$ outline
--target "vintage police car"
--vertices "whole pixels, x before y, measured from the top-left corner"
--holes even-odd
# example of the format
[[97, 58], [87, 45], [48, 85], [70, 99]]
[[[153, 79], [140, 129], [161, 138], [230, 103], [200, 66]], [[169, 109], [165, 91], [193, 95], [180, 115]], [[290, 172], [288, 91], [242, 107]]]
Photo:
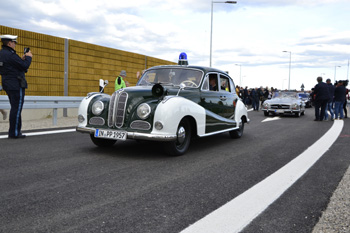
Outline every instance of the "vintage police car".
[[170, 65], [153, 67], [145, 71], [136, 86], [119, 90], [110, 95], [102, 93], [89, 93], [80, 104], [77, 131], [90, 134], [92, 142], [98, 146], [111, 146], [118, 140], [134, 139], [158, 141], [163, 143], [165, 151], [172, 155], [183, 155], [189, 147], [191, 138], [198, 137], [203, 137], [226, 132], [233, 138], [239, 138], [243, 135], [244, 126], [249, 120], [246, 107], [235, 93], [235, 87], [233, 81], [228, 74], [217, 69], [197, 66], [181, 65]]

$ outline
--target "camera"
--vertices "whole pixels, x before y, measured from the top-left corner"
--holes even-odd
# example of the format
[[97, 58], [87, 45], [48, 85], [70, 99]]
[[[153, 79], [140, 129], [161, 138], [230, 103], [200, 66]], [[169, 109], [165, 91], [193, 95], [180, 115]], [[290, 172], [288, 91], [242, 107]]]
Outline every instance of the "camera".
[[28, 53], [30, 50], [30, 49], [31, 48], [27, 47], [25, 48], [24, 49], [24, 54]]

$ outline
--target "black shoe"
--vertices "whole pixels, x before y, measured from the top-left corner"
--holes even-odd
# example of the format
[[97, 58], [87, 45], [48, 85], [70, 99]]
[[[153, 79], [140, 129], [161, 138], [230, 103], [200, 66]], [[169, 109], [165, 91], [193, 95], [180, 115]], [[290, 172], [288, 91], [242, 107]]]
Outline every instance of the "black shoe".
[[17, 136], [9, 136], [8, 139], [22, 139], [26, 138], [26, 135], [22, 135], [24, 134]]
[[314, 121], [321, 121], [318, 119], [314, 119]]

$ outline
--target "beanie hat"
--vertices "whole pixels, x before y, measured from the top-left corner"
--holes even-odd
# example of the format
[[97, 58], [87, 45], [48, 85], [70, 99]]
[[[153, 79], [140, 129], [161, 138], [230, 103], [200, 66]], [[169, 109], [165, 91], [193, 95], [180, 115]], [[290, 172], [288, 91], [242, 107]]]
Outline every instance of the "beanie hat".
[[126, 76], [126, 71], [124, 70], [123, 69], [120, 73], [120, 75]]

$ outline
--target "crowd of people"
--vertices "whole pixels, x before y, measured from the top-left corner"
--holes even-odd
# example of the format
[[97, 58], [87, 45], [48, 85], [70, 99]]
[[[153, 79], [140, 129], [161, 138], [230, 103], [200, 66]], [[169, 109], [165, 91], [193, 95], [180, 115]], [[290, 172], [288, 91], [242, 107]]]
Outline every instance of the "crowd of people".
[[[347, 96], [349, 95], [349, 91], [346, 87], [348, 84], [348, 80], [342, 81], [343, 80], [338, 81], [333, 85], [330, 79], [327, 79], [325, 84], [322, 80], [322, 77], [318, 77], [317, 80], [318, 84], [313, 88], [310, 94], [312, 105], [315, 109], [315, 121], [322, 121], [335, 120], [340, 119], [347, 118]], [[270, 88], [266, 87], [266, 88], [261, 87], [259, 88], [248, 88], [247, 86], [244, 88], [237, 85], [236, 88], [236, 92], [246, 106], [251, 105], [254, 111], [259, 111], [259, 107], [263, 104], [265, 100], [270, 99], [273, 95], [278, 90], [272, 87]]]
[[311, 97], [312, 97], [313, 104], [315, 108], [315, 121], [319, 121], [328, 120], [329, 118], [328, 111], [330, 114], [331, 120], [335, 120], [340, 119], [347, 118], [347, 102], [346, 97], [348, 94], [348, 90], [346, 87], [348, 84], [348, 80], [342, 81], [343, 80], [338, 81], [333, 85], [330, 79], [326, 79], [326, 83], [323, 82], [322, 77], [318, 77], [317, 80], [318, 84], [312, 89]]
[[247, 86], [244, 88], [237, 85], [236, 88], [236, 93], [242, 100], [245, 105], [251, 105], [254, 111], [259, 111], [259, 107], [263, 104], [265, 100], [269, 99], [274, 95], [272, 94], [278, 90], [272, 87], [269, 90], [269, 87], [263, 88], [264, 87], [257, 88], [259, 87], [253, 88], [248, 88]]

